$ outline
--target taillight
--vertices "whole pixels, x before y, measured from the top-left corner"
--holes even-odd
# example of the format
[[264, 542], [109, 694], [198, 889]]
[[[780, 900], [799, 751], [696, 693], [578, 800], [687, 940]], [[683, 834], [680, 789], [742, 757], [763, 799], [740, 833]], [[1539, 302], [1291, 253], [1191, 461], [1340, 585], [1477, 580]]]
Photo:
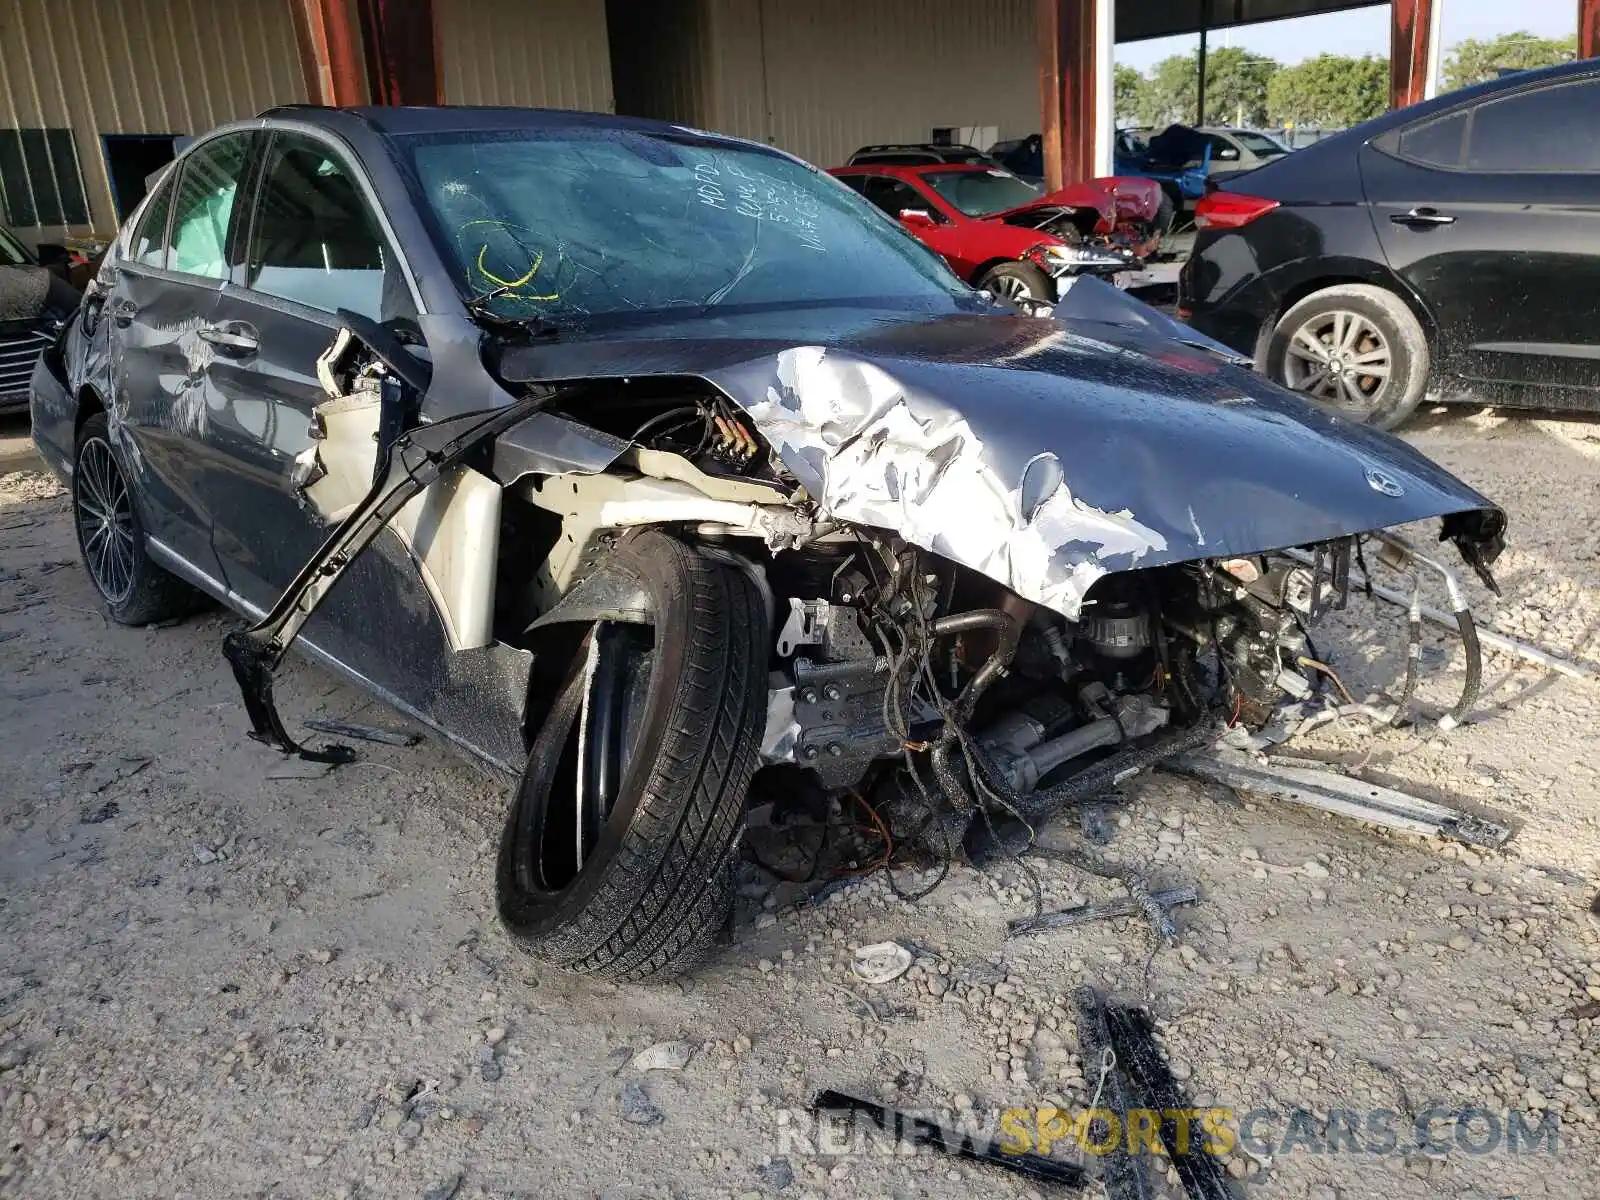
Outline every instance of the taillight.
[[1210, 192], [1199, 201], [1194, 212], [1194, 223], [1198, 228], [1229, 229], [1240, 228], [1279, 206], [1279, 201], [1218, 190]]

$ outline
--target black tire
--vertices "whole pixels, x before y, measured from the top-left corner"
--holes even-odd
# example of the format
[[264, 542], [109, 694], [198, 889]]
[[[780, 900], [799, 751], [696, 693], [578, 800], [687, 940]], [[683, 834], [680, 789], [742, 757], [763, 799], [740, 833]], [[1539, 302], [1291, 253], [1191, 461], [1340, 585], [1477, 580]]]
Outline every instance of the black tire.
[[207, 604], [204, 596], [152, 560], [147, 551], [144, 532], [127, 478], [110, 436], [106, 414], [94, 413], [83, 423], [77, 441], [71, 485], [74, 526], [87, 574], [113, 620], [123, 625], [137, 626], [189, 615]]
[[1154, 233], [1161, 238], [1165, 238], [1171, 233], [1178, 208], [1178, 203], [1169, 192], [1163, 189], [1154, 222]]
[[1023, 299], [1054, 305], [1056, 298], [1055, 284], [1038, 268], [1029, 263], [1011, 262], [996, 265], [981, 276], [976, 285], [979, 289], [988, 291], [1000, 299], [1015, 303]]
[[[1282, 316], [1266, 340], [1258, 365], [1269, 377], [1344, 416], [1383, 429], [1395, 429], [1412, 415], [1426, 394], [1431, 358], [1422, 324], [1402, 299], [1384, 288], [1366, 284], [1341, 284], [1317, 291], [1297, 302]], [[1334, 344], [1342, 331], [1350, 341], [1345, 347]], [[1380, 368], [1386, 372], [1381, 378], [1364, 372]]]
[[[561, 810], [576, 812], [576, 735], [585, 686], [580, 653], [533, 743], [524, 777], [511, 806], [497, 862], [497, 897], [500, 916], [513, 935], [536, 957], [573, 973], [630, 981], [670, 979], [699, 965], [729, 916], [743, 809], [766, 719], [768, 632], [763, 599], [746, 573], [711, 560], [662, 532], [649, 530], [617, 546], [613, 563], [638, 579], [651, 599], [654, 621], [651, 661], [613, 803], [585, 860], [563, 879]], [[566, 836], [577, 828], [569, 815]]]

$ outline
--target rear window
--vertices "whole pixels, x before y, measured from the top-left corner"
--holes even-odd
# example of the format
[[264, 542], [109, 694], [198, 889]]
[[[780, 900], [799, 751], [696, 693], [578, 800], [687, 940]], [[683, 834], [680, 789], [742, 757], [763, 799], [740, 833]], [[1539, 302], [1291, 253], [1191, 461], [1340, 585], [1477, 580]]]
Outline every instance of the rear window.
[[1595, 135], [1600, 116], [1600, 79], [1538, 89], [1482, 104], [1474, 108], [1467, 138], [1466, 165], [1468, 170], [1490, 172], [1555, 172], [1600, 170], [1600, 142]]
[[1376, 145], [1400, 157], [1424, 165], [1486, 173], [1552, 172], [1600, 172], [1600, 142], [1593, 134], [1596, 114], [1600, 112], [1600, 80], [1591, 79], [1528, 90], [1489, 100], [1411, 125], [1381, 139]]

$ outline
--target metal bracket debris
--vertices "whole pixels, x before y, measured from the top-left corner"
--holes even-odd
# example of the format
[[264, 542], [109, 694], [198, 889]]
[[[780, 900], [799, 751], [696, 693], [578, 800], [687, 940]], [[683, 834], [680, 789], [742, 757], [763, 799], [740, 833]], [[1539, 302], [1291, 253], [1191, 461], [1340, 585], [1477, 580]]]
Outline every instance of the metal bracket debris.
[[373, 726], [328, 719], [309, 719], [304, 722], [307, 728], [339, 736], [399, 747], [416, 746], [422, 739], [421, 734], [412, 731]]
[[[1085, 904], [1043, 914], [1037, 917], [1015, 919], [1008, 922], [1008, 936], [1024, 936], [1101, 920], [1144, 915], [1147, 909], [1136, 899], [1129, 897], [1098, 904]], [[1150, 893], [1151, 899], [1164, 910], [1182, 904], [1192, 904], [1198, 902], [1198, 892], [1193, 886], [1187, 886]]]
[[353, 560], [362, 553], [403, 507], [473, 450], [533, 414], [553, 397], [553, 392], [539, 390], [507, 406], [418, 426], [399, 438], [388, 453], [380, 454], [381, 476], [358, 506], [332, 532], [312, 558], [302, 567], [269, 613], [253, 627], [232, 631], [224, 637], [223, 652], [232, 667], [251, 721], [251, 738], [303, 759], [337, 764], [352, 761], [355, 753], [347, 746], [333, 745], [318, 750], [303, 746], [290, 737], [278, 714], [273, 696], [273, 673], [299, 632]]
[[1438, 836], [1478, 846], [1499, 847], [1511, 837], [1511, 828], [1386, 787], [1324, 769], [1257, 759], [1241, 751], [1216, 748], [1187, 754], [1171, 760], [1166, 768], [1225, 785], [1234, 789], [1265, 794], [1294, 803], [1423, 836]]
[[877, 1103], [832, 1090], [824, 1090], [816, 1095], [811, 1106], [816, 1113], [857, 1113], [869, 1120], [880, 1132], [915, 1146], [932, 1146], [953, 1156], [997, 1166], [1030, 1179], [1080, 1188], [1087, 1182], [1087, 1173], [1078, 1165], [1030, 1152], [1012, 1154], [1003, 1152], [987, 1141], [977, 1142], [968, 1134], [946, 1128], [936, 1122], [896, 1110]]

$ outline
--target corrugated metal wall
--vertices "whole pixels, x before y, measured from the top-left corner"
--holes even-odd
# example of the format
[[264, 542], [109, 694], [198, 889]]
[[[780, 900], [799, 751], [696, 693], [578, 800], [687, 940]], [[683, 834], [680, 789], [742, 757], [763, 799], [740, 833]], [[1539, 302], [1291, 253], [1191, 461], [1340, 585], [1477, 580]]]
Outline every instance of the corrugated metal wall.
[[308, 96], [295, 32], [293, 0], [0, 0], [0, 128], [68, 127], [73, 130], [93, 226], [31, 228], [19, 231], [28, 241], [49, 240], [64, 233], [110, 235], [117, 225], [101, 137], [113, 133], [196, 134], [280, 103], [304, 102]]
[[[629, 101], [623, 111], [685, 122], [772, 143], [823, 166], [839, 165], [855, 148], [868, 143], [927, 141], [934, 126], [997, 126], [1001, 138], [1024, 136], [1040, 128], [1034, 0], [744, 0], [611, 0], [615, 69], [641, 75], [640, 82], [618, 80], [618, 94]], [[626, 25], [614, 19], [619, 10], [631, 15]]]
[[727, 131], [771, 142], [822, 166], [842, 165], [849, 153], [863, 144], [928, 141], [933, 126], [997, 126], [1002, 139], [1037, 132], [1040, 120], [1033, 0], [813, 0], [803, 5], [774, 0], [712, 0], [718, 52], [717, 125]]
[[435, 19], [445, 101], [454, 104], [492, 104], [613, 111], [613, 97], [604, 0], [435, 0]]

